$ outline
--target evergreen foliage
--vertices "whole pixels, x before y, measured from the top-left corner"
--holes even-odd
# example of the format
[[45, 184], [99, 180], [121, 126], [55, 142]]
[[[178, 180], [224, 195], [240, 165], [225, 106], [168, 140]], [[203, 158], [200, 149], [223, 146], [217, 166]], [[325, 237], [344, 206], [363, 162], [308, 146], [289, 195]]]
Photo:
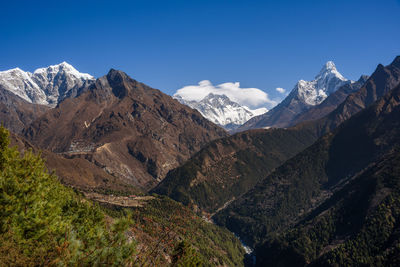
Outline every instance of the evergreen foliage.
[[187, 242], [185, 241], [181, 241], [176, 247], [173, 254], [172, 262], [171, 266], [184, 267], [193, 267], [202, 266], [202, 262], [194, 248]]
[[313, 266], [397, 266], [400, 262], [400, 237], [398, 228], [400, 220], [400, 153], [397, 151], [372, 167], [337, 193], [329, 200], [314, 214], [293, 228], [268, 241], [257, 249], [258, 260], [260, 265], [277, 266], [288, 263], [287, 261], [297, 258], [304, 266], [307, 262]]
[[400, 262], [400, 236], [399, 231], [400, 217], [400, 86], [365, 110], [355, 115], [334, 131], [320, 139], [313, 145], [289, 160], [242, 197], [214, 217], [219, 223], [224, 224], [251, 244], [256, 246], [257, 266], [264, 266], [398, 266]]
[[[230, 230], [236, 233], [250, 246], [260, 245], [275, 235], [288, 229], [314, 212], [329, 199], [333, 201], [332, 196], [346, 185], [353, 179], [365, 172], [373, 164], [385, 159], [388, 154], [393, 153], [400, 145], [400, 100], [400, 86], [365, 110], [355, 115], [340, 126], [334, 131], [324, 136], [311, 146], [287, 161], [240, 198], [213, 217], [217, 223], [227, 226]], [[354, 189], [358, 192], [363, 192], [368, 195], [372, 194], [373, 190], [365, 184], [362, 188], [372, 190], [364, 192], [360, 188]], [[352, 202], [353, 210], [348, 213], [357, 212], [355, 205], [368, 202]], [[365, 216], [361, 213], [359, 218]], [[343, 193], [342, 198], [347, 194]]]
[[312, 132], [306, 129], [271, 129], [267, 130], [256, 130], [238, 134], [211, 142], [181, 166], [169, 172], [165, 179], [152, 191], [156, 193], [166, 195], [186, 205], [194, 205], [207, 212], [213, 213], [229, 201], [240, 196], [251, 188], [282, 163], [314, 142], [316, 137]]
[[132, 208], [132, 218], [136, 221], [132, 230], [139, 243], [145, 245], [140, 249], [138, 249], [138, 264], [148, 264], [156, 266], [167, 266], [171, 264], [174, 266], [203, 266], [243, 266], [244, 256], [245, 252], [239, 240], [230, 232], [226, 229], [218, 226], [201, 218], [188, 208], [177, 202], [165, 196], [156, 196], [141, 207]]
[[22, 155], [14, 148], [9, 148], [8, 130], [0, 126], [0, 264], [8, 266], [66, 265], [77, 266], [101, 265], [118, 266], [126, 264], [132, 260], [135, 250], [135, 242], [128, 239], [125, 233], [132, 221], [126, 217], [117, 220], [113, 223], [107, 222], [104, 214], [98, 207], [87, 201], [68, 188], [62, 186], [53, 174], [49, 174], [40, 155], [34, 155], [31, 151], [27, 151]]

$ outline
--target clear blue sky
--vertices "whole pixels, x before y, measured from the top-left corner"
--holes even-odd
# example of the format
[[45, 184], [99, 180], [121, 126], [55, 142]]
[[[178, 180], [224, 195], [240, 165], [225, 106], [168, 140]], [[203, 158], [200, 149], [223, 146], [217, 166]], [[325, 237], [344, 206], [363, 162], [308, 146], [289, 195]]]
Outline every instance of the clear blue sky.
[[298, 79], [312, 79], [325, 61], [333, 59], [342, 75], [355, 80], [362, 74], [370, 74], [378, 63], [388, 64], [395, 56], [400, 54], [400, 0], [352, 1], [333, 0], [303, 1], [222, 1], [218, 0], [184, 1], [117, 1], [16, 1], [2, 1], [0, 9], [0, 71], [16, 67], [29, 71], [41, 67], [66, 61], [82, 72], [87, 72], [97, 77], [106, 74], [110, 68], [121, 69], [136, 79], [171, 94], [178, 88], [206, 79], [211, 80], [214, 84], [239, 81], [243, 87], [256, 87], [268, 92], [272, 98], [283, 97], [274, 91], [277, 86], [291, 90]]

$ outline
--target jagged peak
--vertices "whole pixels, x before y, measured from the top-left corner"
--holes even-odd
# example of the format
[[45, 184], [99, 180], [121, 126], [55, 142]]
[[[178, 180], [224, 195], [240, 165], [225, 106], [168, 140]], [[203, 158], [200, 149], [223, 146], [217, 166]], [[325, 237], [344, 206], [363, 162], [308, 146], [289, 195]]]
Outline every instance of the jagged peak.
[[327, 61], [322, 67], [319, 73], [316, 77], [317, 78], [323, 76], [325, 76], [330, 73], [333, 73], [342, 77], [342, 76], [338, 71], [334, 62], [332, 61]]
[[135, 81], [129, 77], [125, 72], [119, 70], [111, 69], [110, 70], [106, 76], [108, 82], [112, 88], [112, 91], [115, 96], [119, 98], [122, 98], [126, 96], [130, 90], [130, 87], [129, 82]]
[[333, 75], [340, 79], [340, 80], [344, 81], [348, 80], [340, 73], [339, 73], [334, 62], [332, 61], [327, 61], [323, 66], [320, 71], [319, 73], [315, 78], [315, 80], [319, 80], [324, 79]]
[[39, 68], [34, 71], [34, 74], [39, 75], [45, 73], [57, 73], [63, 71], [79, 78], [81, 78], [89, 80], [93, 80], [95, 78], [91, 75], [86, 73], [82, 73], [77, 70], [70, 64], [65, 61], [55, 65], [51, 65], [47, 67]]
[[67, 69], [77, 71], [73, 66], [64, 61], [62, 62], [54, 65], [50, 65], [46, 67], [39, 68], [34, 71], [34, 73], [38, 73], [47, 72], [53, 70], [59, 71], [61, 69]]
[[323, 70], [337, 70], [336, 67], [335, 63], [332, 61], [327, 61], [324, 65], [322, 69]]
[[62, 62], [54, 66], [56, 66], [65, 67], [73, 69], [75, 69], [73, 66], [65, 61]]
[[304, 102], [309, 105], [316, 105], [320, 103], [331, 93], [335, 91], [342, 86], [345, 82], [352, 82], [344, 77], [337, 71], [336, 66], [333, 61], [327, 61], [323, 66], [319, 73], [313, 81], [299, 80], [296, 85], [292, 92], [288, 97], [288, 99], [296, 95]]
[[107, 74], [106, 76], [109, 81], [111, 80], [115, 82], [120, 82], [132, 79], [126, 74], [126, 73], [120, 70], [118, 70], [111, 68]]
[[126, 74], [126, 73], [120, 70], [119, 70], [112, 68], [111, 68], [107, 74], [107, 76], [116, 74], [118, 73], [127, 75]]

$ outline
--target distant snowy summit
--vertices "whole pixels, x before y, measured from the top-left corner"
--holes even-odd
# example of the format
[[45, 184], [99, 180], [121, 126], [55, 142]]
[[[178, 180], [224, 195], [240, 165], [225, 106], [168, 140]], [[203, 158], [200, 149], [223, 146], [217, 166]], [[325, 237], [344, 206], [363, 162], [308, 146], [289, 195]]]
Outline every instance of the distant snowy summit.
[[85, 73], [81, 73], [68, 63], [62, 62], [60, 64], [38, 69], [33, 72], [26, 72], [18, 68], [8, 70], [0, 72], [0, 88], [7, 90], [20, 97], [30, 103], [46, 105], [53, 107], [57, 105], [59, 102], [68, 97], [72, 97], [76, 96], [81, 88], [83, 88], [96, 80], [93, 76]]
[[334, 92], [345, 84], [352, 82], [342, 76], [337, 70], [335, 65], [333, 61], [328, 61], [322, 68], [318, 75], [317, 75], [313, 81], [309, 81], [299, 80], [292, 92], [290, 97], [297, 97], [301, 101], [308, 105], [312, 106], [317, 105], [327, 98], [327, 96]]
[[238, 131], [257, 128], [282, 127], [288, 127], [296, 118], [298, 116], [311, 108], [320, 104], [330, 95], [335, 92], [340, 88], [345, 85], [354, 83], [354, 81], [348, 80], [339, 73], [335, 65], [331, 60], [325, 63], [320, 71], [312, 81], [299, 80], [290, 93], [282, 102], [266, 113], [253, 118], [240, 127]]
[[181, 103], [189, 106], [194, 109], [198, 110], [203, 116], [214, 123], [219, 125], [223, 127], [228, 130], [233, 130], [235, 129], [253, 117], [260, 115], [268, 111], [266, 108], [261, 108], [253, 110], [245, 106], [243, 106], [231, 100], [225, 95], [219, 95], [211, 93], [199, 101], [190, 100], [186, 100], [180, 95], [175, 93], [174, 98], [176, 99]]

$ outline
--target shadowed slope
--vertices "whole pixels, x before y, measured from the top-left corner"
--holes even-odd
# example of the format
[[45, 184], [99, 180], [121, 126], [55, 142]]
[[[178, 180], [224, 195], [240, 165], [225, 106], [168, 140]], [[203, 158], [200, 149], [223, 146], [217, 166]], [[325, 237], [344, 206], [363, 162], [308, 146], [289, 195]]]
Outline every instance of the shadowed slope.
[[[310, 147], [286, 162], [226, 209], [215, 216], [216, 221], [237, 233], [240, 237], [251, 245], [258, 244], [275, 234], [288, 229], [292, 225], [298, 222], [337, 192], [343, 189], [353, 180], [368, 174], [369, 170], [394, 153], [399, 153], [400, 141], [400, 85], [386, 96], [367, 109], [352, 117], [332, 133], [327, 134]], [[354, 206], [363, 205], [355, 201]], [[350, 194], [351, 190], [349, 188], [346, 194]]]
[[[192, 205], [208, 212], [213, 212], [227, 205], [233, 200], [251, 188], [259, 181], [263, 179], [278, 166], [310, 145], [324, 134], [334, 129], [344, 121], [364, 108], [399, 84], [400, 80], [400, 57], [397, 57], [388, 67], [379, 66], [364, 85], [356, 92], [347, 97], [343, 103], [327, 116], [321, 119], [300, 124], [288, 129], [253, 130], [240, 133], [212, 142], [180, 167], [170, 172], [165, 179], [155, 188], [154, 192], [167, 195], [186, 204]], [[332, 95], [341, 93], [346, 88], [342, 88]], [[354, 90], [353, 85], [348, 85], [349, 91]], [[328, 97], [326, 101], [334, 101]]]

